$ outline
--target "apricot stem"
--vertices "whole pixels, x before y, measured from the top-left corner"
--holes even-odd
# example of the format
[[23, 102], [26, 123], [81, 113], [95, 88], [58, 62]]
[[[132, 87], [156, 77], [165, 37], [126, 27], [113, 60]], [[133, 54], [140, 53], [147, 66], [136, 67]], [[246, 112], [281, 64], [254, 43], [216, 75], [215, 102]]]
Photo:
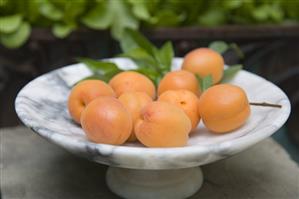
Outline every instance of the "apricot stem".
[[265, 102], [250, 102], [249, 104], [253, 106], [258, 106], [271, 107], [278, 108], [282, 108], [282, 105], [277, 104], [273, 104]]

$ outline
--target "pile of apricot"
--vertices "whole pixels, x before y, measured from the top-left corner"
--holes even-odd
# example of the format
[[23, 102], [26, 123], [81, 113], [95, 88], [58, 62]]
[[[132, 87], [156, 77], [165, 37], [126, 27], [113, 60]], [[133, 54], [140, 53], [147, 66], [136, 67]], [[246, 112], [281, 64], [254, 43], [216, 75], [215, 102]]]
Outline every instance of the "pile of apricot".
[[[131, 71], [127, 71], [119, 73], [112, 78], [108, 84], [100, 80], [86, 80], [79, 83], [71, 90], [68, 100], [68, 109], [71, 116], [75, 122], [81, 125], [88, 139], [97, 143], [120, 145], [126, 142], [138, 141], [148, 147], [180, 147], [186, 145], [190, 134], [195, 132], [195, 131], [201, 119], [208, 130], [214, 133], [222, 134], [232, 131], [242, 126], [246, 121], [250, 114], [250, 106], [245, 92], [238, 86], [227, 84], [218, 84], [223, 76], [224, 64], [223, 56], [212, 50], [207, 48], [199, 48], [188, 53], [184, 59], [181, 70], [169, 72], [162, 78], [157, 88], [149, 78], [142, 74]], [[203, 77], [211, 74], [214, 85], [203, 92], [200, 89], [196, 75]]]

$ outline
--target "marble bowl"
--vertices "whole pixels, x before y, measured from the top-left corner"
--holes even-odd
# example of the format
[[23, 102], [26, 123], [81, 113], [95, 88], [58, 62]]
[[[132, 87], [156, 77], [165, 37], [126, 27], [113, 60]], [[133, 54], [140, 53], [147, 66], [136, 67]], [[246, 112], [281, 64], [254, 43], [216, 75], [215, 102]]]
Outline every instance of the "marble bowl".
[[[213, 162], [233, 155], [248, 148], [277, 131], [286, 121], [290, 113], [290, 102], [282, 90], [270, 82], [258, 76], [243, 70], [238, 73], [231, 82], [243, 88], [247, 93], [249, 100], [253, 102], [268, 102], [282, 105], [282, 108], [259, 107], [252, 107], [252, 114], [246, 124], [237, 130], [227, 134], [221, 135], [211, 134], [201, 123], [197, 129], [198, 133], [192, 134], [186, 147], [170, 148], [147, 148], [138, 143], [130, 143], [120, 146], [93, 143], [87, 139], [82, 129], [72, 121], [67, 109], [67, 98], [73, 84], [79, 80], [92, 74], [84, 64], [74, 64], [45, 74], [28, 83], [19, 93], [15, 102], [16, 112], [24, 124], [43, 137], [75, 154], [82, 156], [96, 162], [110, 166], [107, 172], [106, 178], [109, 188], [115, 193], [126, 198], [173, 198], [185, 198], [195, 193], [201, 186], [203, 179], [202, 173], [199, 166]], [[124, 69], [131, 69], [135, 67], [134, 63], [127, 59], [121, 58], [108, 59]], [[173, 70], [180, 69], [182, 58], [174, 58], [173, 63]]]

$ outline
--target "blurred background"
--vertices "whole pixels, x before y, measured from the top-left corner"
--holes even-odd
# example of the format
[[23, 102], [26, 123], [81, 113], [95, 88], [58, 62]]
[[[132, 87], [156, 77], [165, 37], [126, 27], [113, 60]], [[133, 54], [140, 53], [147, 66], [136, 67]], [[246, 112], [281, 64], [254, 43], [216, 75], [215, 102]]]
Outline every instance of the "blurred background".
[[0, 0], [0, 128], [22, 125], [16, 115], [14, 108], [14, 100], [19, 90], [32, 79], [51, 70], [76, 62], [76, 58], [84, 56], [97, 59], [111, 57], [120, 52], [118, 41], [122, 39], [122, 34], [125, 28], [137, 29], [141, 31], [158, 46], [168, 40], [173, 42], [177, 57], [183, 56], [192, 49], [199, 47], [208, 46], [211, 42], [220, 40], [239, 46], [242, 52], [231, 49], [224, 54], [226, 64], [242, 63], [245, 69], [260, 75], [273, 82], [283, 89], [290, 98], [292, 105], [292, 112], [287, 124], [273, 137], [287, 149], [293, 159], [299, 161], [299, 67], [299, 0], [157, 0]]

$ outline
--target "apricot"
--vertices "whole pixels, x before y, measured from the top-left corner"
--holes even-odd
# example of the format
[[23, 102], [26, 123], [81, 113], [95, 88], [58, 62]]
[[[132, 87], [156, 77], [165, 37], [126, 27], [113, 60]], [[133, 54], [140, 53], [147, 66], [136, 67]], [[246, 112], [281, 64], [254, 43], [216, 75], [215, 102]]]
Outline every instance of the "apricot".
[[178, 70], [180, 71], [176, 71], [168, 72], [161, 80], [158, 87], [158, 94], [160, 95], [164, 92], [168, 90], [173, 90], [184, 89], [188, 90], [192, 92], [196, 95], [199, 95], [200, 91], [197, 79], [196, 79], [195, 75], [188, 71], [182, 70]]
[[[140, 117], [141, 112], [142, 108], [146, 106], [148, 103], [152, 102], [152, 98], [145, 93], [143, 92], [128, 92], [124, 93], [118, 98], [120, 102], [124, 105], [131, 114], [133, 122], [133, 126]], [[134, 127], [130, 136], [128, 139], [128, 141], [135, 141], [137, 140], [134, 132]]]
[[149, 78], [142, 74], [132, 71], [126, 71], [118, 74], [113, 77], [109, 82], [109, 84], [113, 89], [116, 93], [117, 97], [126, 92], [135, 91], [144, 92], [148, 94], [151, 98], [155, 98], [156, 94], [155, 87], [153, 83]]
[[170, 103], [175, 105], [182, 109], [184, 111], [191, 121], [192, 125], [192, 130], [196, 128], [200, 120], [200, 116], [198, 112], [198, 103], [199, 99], [198, 98], [195, 94], [188, 90], [170, 90], [165, 92], [159, 96], [158, 101], [162, 101]]
[[236, 129], [240, 127], [245, 123], [248, 118], [250, 114], [250, 106], [246, 94], [243, 89], [237, 86], [228, 84], [221, 84], [219, 85], [213, 86], [206, 90], [201, 96], [199, 100], [198, 109], [204, 124], [207, 128], [213, 132], [218, 133], [225, 133]]
[[215, 84], [219, 82], [222, 79], [224, 67], [224, 60], [221, 54], [211, 49], [207, 48], [200, 48], [193, 50], [187, 54], [184, 58], [183, 64], [182, 65], [182, 69], [189, 71], [200, 76], [200, 77], [204, 77], [208, 75], [212, 75], [213, 83]]
[[86, 105], [96, 98], [100, 96], [113, 96], [115, 97], [116, 95], [110, 86], [104, 82], [100, 80], [86, 80], [79, 83], [73, 87], [68, 98], [68, 109], [71, 116], [79, 125], [80, 123], [80, 119], [82, 111], [85, 109]]
[[118, 145], [123, 144], [127, 140], [131, 133], [133, 126], [132, 119], [130, 114], [120, 101], [115, 98], [106, 96], [104, 97], [99, 97], [88, 104], [86, 108], [83, 110], [81, 118], [81, 124], [84, 131], [88, 139], [94, 142], [98, 143]]
[[164, 102], [156, 101], [158, 102], [152, 102], [147, 105], [142, 109], [141, 114], [141, 118], [136, 122], [135, 129], [135, 133], [138, 140], [143, 144], [148, 147], [178, 147], [185, 146], [187, 143], [189, 133], [191, 129], [191, 122], [187, 115], [179, 108], [172, 104]]

